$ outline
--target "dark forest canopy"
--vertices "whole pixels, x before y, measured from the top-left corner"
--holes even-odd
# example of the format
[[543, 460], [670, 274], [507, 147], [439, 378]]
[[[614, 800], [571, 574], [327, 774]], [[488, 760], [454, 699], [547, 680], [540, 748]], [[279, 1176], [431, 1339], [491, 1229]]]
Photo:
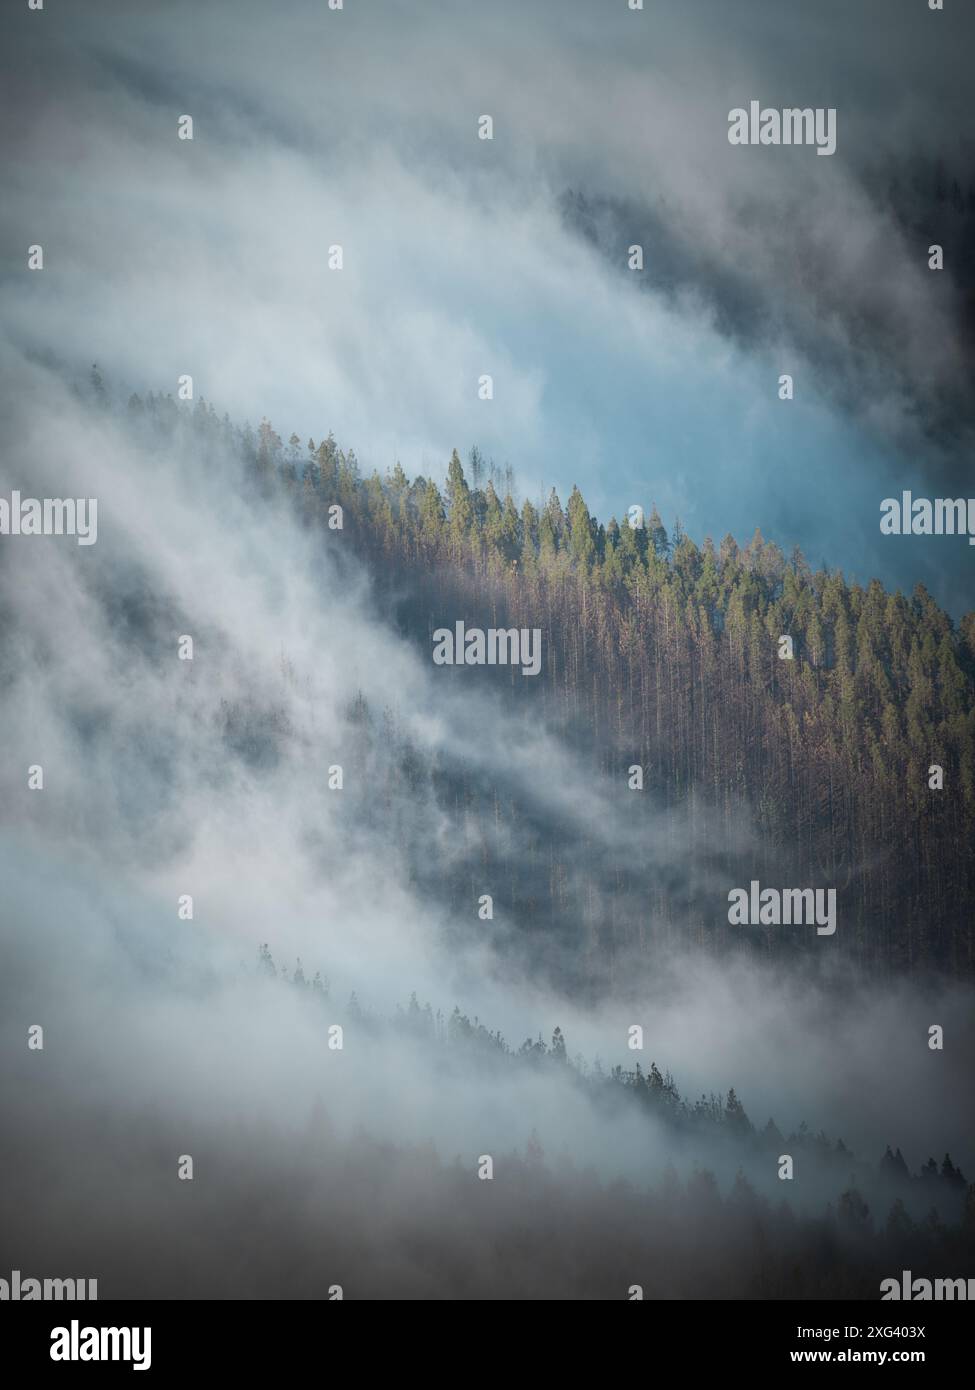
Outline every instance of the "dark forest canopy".
[[[442, 482], [395, 469], [363, 477], [355, 454], [332, 439], [284, 442], [268, 421], [239, 430], [204, 402], [179, 407], [170, 397], [131, 398], [129, 414], [163, 439], [185, 428], [198, 444], [228, 447], [240, 457], [255, 502], [283, 493], [336, 550], [349, 546], [369, 563], [376, 586], [402, 631], [428, 646], [433, 629], [458, 617], [487, 626], [542, 628], [545, 656], [537, 682], [498, 667], [483, 675], [537, 706], [538, 716], [623, 789], [632, 764], [644, 768], [646, 794], [691, 827], [705, 808], [728, 826], [751, 824], [761, 849], [732, 879], [836, 887], [842, 916], [835, 947], [871, 972], [936, 966], [966, 973], [973, 965], [972, 893], [975, 888], [975, 611], [955, 624], [920, 584], [909, 598], [874, 581], [863, 587], [828, 569], [811, 570], [798, 549], [789, 558], [757, 532], [744, 547], [731, 537], [699, 544], [649, 508], [644, 527], [594, 519], [577, 487], [564, 506], [553, 488], [544, 506], [516, 502], [507, 480], [473, 448], [466, 471], [455, 449]], [[642, 904], [669, 941], [727, 936], [718, 907], [656, 885]], [[646, 942], [646, 923], [611, 905], [611, 920], [594, 928], [593, 947], [604, 954]], [[627, 900], [629, 868], [621, 864], [612, 896]], [[780, 636], [791, 636], [795, 659], [779, 659]], [[328, 525], [341, 507], [342, 537]], [[530, 894], [517, 905], [543, 911]]]

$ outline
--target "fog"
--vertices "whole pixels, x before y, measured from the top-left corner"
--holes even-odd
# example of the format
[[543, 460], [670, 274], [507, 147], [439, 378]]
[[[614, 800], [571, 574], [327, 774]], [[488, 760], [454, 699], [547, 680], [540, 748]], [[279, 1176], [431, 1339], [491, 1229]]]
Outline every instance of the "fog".
[[[728, 889], [749, 881], [762, 847], [756, 826], [697, 807], [694, 820], [608, 783], [568, 730], [540, 722], [527, 679], [507, 693], [465, 670], [445, 672], [401, 632], [346, 532], [306, 529], [282, 503], [256, 499], [232, 453], [181, 426], [168, 445], [125, 417], [129, 391], [173, 393], [182, 375], [238, 427], [268, 415], [284, 437], [334, 434], [368, 473], [395, 465], [442, 481], [451, 450], [477, 444], [532, 500], [577, 482], [600, 520], [652, 501], [696, 538], [753, 532], [908, 590], [920, 579], [955, 617], [972, 606], [971, 553], [961, 540], [880, 538], [878, 503], [889, 494], [966, 488], [971, 402], [970, 209], [931, 201], [929, 171], [971, 183], [964, 90], [972, 16], [902, 3], [783, 5], [555, 3], [324, 3], [91, 3], [5, 17], [0, 106], [7, 158], [0, 338], [0, 494], [98, 499], [98, 543], [48, 536], [0, 537], [0, 1111], [0, 1270], [99, 1277], [101, 1296], [323, 1296], [337, 1282], [353, 1297], [622, 1296], [632, 1280], [661, 1297], [735, 1289], [739, 1229], [716, 1218], [703, 1169], [730, 1203], [739, 1170], [769, 1210], [815, 1219], [855, 1181], [881, 1228], [897, 1190], [875, 1172], [888, 1143], [917, 1171], [929, 1155], [975, 1170], [970, 1094], [975, 1018], [967, 982], [854, 978], [840, 930], [789, 958], [703, 949], [690, 913], [664, 943], [647, 902], [664, 879], [726, 925]], [[433, 769], [466, 778], [478, 809], [509, 801], [604, 871], [598, 882], [571, 866], [554, 926], [516, 915], [434, 784]], [[726, 112], [750, 101], [838, 108], [837, 154], [731, 149]], [[636, 1103], [611, 1069], [671, 1072], [685, 1102], [734, 1089], [759, 1133], [773, 1116], [782, 1142], [752, 1143]], [[636, 867], [644, 948], [600, 959], [596, 943], [618, 863]], [[758, 1296], [837, 1293], [835, 1271], [788, 1284], [808, 1247], [780, 1213], [774, 1271], [750, 1256]], [[525, 876], [539, 872], [518, 827], [498, 814], [479, 828]], [[792, 1138], [803, 1122], [853, 1151], [817, 1168]], [[920, 1188], [905, 1195], [912, 1218], [958, 1219], [958, 1201]], [[510, 1047], [453, 1036], [454, 1006]], [[561, 1029], [567, 1062], [517, 1051]], [[646, 245], [647, 272], [638, 282], [624, 267], [630, 243]], [[797, 397], [787, 408], [775, 396], [779, 372], [795, 373]], [[943, 277], [925, 268], [929, 240], [948, 252]], [[105, 406], [87, 388], [93, 360], [109, 384]], [[796, 1181], [778, 1180], [779, 1154], [795, 1152]], [[494, 140], [475, 138], [481, 113], [494, 115]], [[442, 883], [470, 882], [461, 911]], [[494, 376], [494, 400], [477, 399], [480, 374]], [[193, 141], [176, 139], [182, 114], [194, 117]], [[43, 271], [24, 268], [33, 245], [43, 245]]]
[[[194, 1156], [194, 1223], [235, 1226], [263, 1191], [285, 1227], [297, 1214], [279, 1187], [293, 1168], [308, 1179], [309, 1220], [327, 1210], [330, 1239], [352, 1242], [361, 1289], [445, 1293], [444, 1274], [420, 1273], [407, 1249], [426, 1170], [448, 1174], [461, 1215], [480, 1200], [479, 1158], [493, 1155], [498, 1186], [526, 1146], [598, 1185], [625, 1179], [641, 1192], [667, 1175], [708, 1167], [726, 1192], [741, 1165], [758, 1190], [778, 1199], [775, 1156], [745, 1155], [705, 1134], [681, 1134], [623, 1102], [601, 1100], [568, 1072], [431, 1044], [394, 1021], [411, 992], [448, 1016], [454, 1006], [518, 1044], [559, 1027], [583, 1070], [657, 1062], [689, 1097], [734, 1088], [758, 1129], [773, 1115], [783, 1135], [806, 1120], [875, 1164], [887, 1144], [900, 1146], [912, 1169], [947, 1150], [968, 1171], [974, 1151], [966, 1100], [973, 1052], [971, 992], [961, 984], [851, 986], [841, 968], [791, 973], [745, 955], [725, 960], [679, 948], [632, 960], [585, 1004], [558, 988], [559, 964], [539, 956], [527, 977], [514, 944], [531, 923], [497, 918], [457, 923], [419, 881], [396, 823], [409, 817], [435, 866], [462, 852], [434, 796], [416, 791], [394, 805], [356, 735], [354, 698], [393, 711], [422, 760], [462, 762], [489, 782], [523, 787], [544, 818], [594, 817], [606, 852], [644, 855], [646, 874], [690, 872], [653, 847], [664, 812], [655, 811], [649, 840], [571, 744], [523, 719], [512, 699], [465, 690], [395, 632], [341, 532], [309, 532], [282, 509], [253, 506], [231, 457], [194, 454], [189, 431], [163, 449], [47, 371], [7, 353], [5, 430], [12, 443], [3, 489], [99, 498], [97, 544], [61, 537], [6, 537], [1, 557], [3, 718], [2, 1102], [7, 1136], [3, 1250], [12, 1269], [84, 1256], [110, 1292], [241, 1292], [260, 1285], [231, 1273], [216, 1251], [189, 1256], [187, 1218], [174, 1216], [177, 1158]], [[256, 968], [263, 941], [280, 967], [328, 976], [327, 1002]], [[811, 1175], [788, 1194], [797, 1209], [814, 1211], [842, 1188]], [[725, 847], [745, 875], [755, 840], [743, 825]], [[724, 912], [728, 886], [718, 877], [703, 886]], [[945, 1051], [927, 1049], [929, 1024], [944, 1026]], [[193, 661], [178, 660], [178, 638], [194, 636]], [[28, 789], [28, 766], [43, 766], [44, 790]], [[44, 1027], [44, 1050], [27, 1049], [28, 1028]], [[645, 1029], [641, 1053], [626, 1046], [633, 1023]], [[193, 920], [177, 915], [181, 894], [193, 895]], [[343, 1049], [329, 1048], [329, 1026], [343, 1026]], [[343, 790], [327, 786], [333, 766], [343, 766]], [[143, 1230], [153, 1256], [124, 1232]]]
[[[804, 7], [647, 4], [642, 13], [588, 2], [453, 6], [355, 3], [333, 13], [316, 0], [286, 6], [150, 0], [136, 9], [96, 0], [84, 7], [10, 17], [2, 102], [11, 178], [3, 210], [6, 322], [17, 343], [75, 365], [92, 361], [143, 389], [173, 388], [181, 373], [238, 419], [264, 412], [306, 437], [328, 424], [368, 465], [428, 473], [457, 440], [473, 441], [515, 471], [527, 496], [577, 483], [601, 517], [656, 500], [668, 525], [678, 514], [691, 534], [747, 538], [758, 524], [783, 546], [909, 590], [919, 578], [956, 617], [972, 605], [969, 558], [963, 544], [879, 536], [879, 502], [905, 487], [947, 496], [964, 488], [971, 435], [970, 207], [971, 148], [962, 96], [972, 17], [963, 5], [935, 15], [910, 1]], [[836, 106], [839, 147], [827, 160], [806, 149], [740, 150], [727, 144], [727, 111], [753, 97], [773, 105]], [[945, 188], [960, 183], [961, 211], [930, 193], [938, 160]], [[44, 274], [23, 273], [27, 246], [45, 246]], [[787, 409], [776, 397], [780, 372], [794, 375], [797, 396]], [[626, 247], [644, 245], [645, 273], [625, 270]], [[930, 242], [946, 246], [944, 273], [926, 269]], [[481, 112], [495, 118], [494, 140], [475, 138]], [[480, 374], [494, 376], [494, 400], [477, 399]], [[181, 114], [195, 119], [193, 141], [176, 139]], [[328, 269], [332, 245], [344, 249], [342, 272]]]

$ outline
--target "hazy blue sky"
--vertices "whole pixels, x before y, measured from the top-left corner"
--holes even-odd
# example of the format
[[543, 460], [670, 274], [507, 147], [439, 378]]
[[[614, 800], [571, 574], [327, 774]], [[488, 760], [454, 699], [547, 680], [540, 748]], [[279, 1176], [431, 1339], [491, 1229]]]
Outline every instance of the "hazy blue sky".
[[[909, 588], [920, 578], [956, 615], [973, 605], [973, 551], [961, 539], [881, 538], [880, 500], [904, 487], [934, 496], [969, 492], [971, 346], [964, 242], [973, 211], [931, 198], [935, 164], [968, 195], [974, 146], [964, 87], [975, 24], [968, 6], [933, 14], [916, 1], [657, 4], [632, 13], [623, 0], [433, 4], [351, 0], [336, 13], [323, 3], [95, 3], [15, 15], [4, 65], [4, 120], [14, 175], [2, 218], [7, 333], [18, 346], [73, 364], [96, 359], [115, 383], [170, 390], [184, 371], [220, 410], [318, 438], [330, 428], [365, 466], [442, 474], [451, 449], [477, 443], [531, 494], [577, 482], [601, 518], [652, 499], [696, 537], [762, 532], [808, 557]], [[837, 107], [837, 152], [729, 146], [727, 111], [749, 103]], [[45, 245], [44, 276], [23, 272], [27, 244]], [[947, 270], [927, 270], [928, 242], [945, 243]], [[643, 275], [626, 269], [625, 247], [645, 245]], [[795, 376], [795, 402], [777, 400], [779, 373]], [[195, 118], [193, 143], [176, 140], [178, 116]], [[494, 141], [475, 138], [479, 115], [494, 116]], [[343, 244], [345, 269], [328, 271], [327, 247]], [[494, 376], [495, 400], [477, 400], [480, 374]]]

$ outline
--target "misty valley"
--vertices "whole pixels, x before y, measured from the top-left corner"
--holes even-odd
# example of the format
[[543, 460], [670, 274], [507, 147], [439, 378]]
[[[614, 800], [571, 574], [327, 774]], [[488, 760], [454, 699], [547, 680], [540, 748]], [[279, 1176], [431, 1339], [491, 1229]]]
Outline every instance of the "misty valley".
[[[9, 943], [5, 983], [24, 1026], [44, 1021], [42, 1050], [23, 1054], [3, 1216], [37, 1268], [67, 1259], [55, 1211], [66, 1210], [106, 1296], [269, 1296], [271, 1274], [256, 1252], [271, 1221], [290, 1273], [274, 1273], [273, 1296], [466, 1297], [689, 1297], [872, 1297], [889, 1268], [956, 1267], [971, 1246], [970, 987], [943, 981], [938, 965], [967, 951], [969, 920], [905, 906], [911, 874], [928, 890], [971, 869], [955, 852], [971, 821], [928, 815], [924, 859], [848, 848], [919, 832], [846, 761], [870, 725], [845, 723], [844, 700], [870, 701], [874, 681], [861, 636], [858, 672], [836, 671], [847, 610], [919, 631], [938, 619], [929, 603], [903, 607], [786, 562], [768, 545], [672, 548], [656, 513], [645, 533], [595, 525], [578, 493], [539, 512], [470, 485], [455, 452], [444, 497], [426, 480], [365, 478], [330, 436], [297, 467], [267, 421], [255, 432], [155, 395], [108, 409], [96, 396], [59, 407], [113, 441], [103, 466], [137, 473], [160, 534], [182, 537], [176, 564], [163, 541], [103, 521], [98, 547], [21, 561], [18, 597], [6, 591], [8, 759], [43, 735], [44, 788], [21, 793], [22, 843], [4, 867], [11, 907], [35, 927]], [[537, 692], [510, 663], [443, 669], [430, 652], [461, 610], [469, 631], [539, 629]], [[765, 654], [748, 603], [798, 606], [795, 664]], [[756, 706], [783, 745], [766, 745], [758, 804], [736, 771], [750, 755], [745, 722]], [[105, 1216], [123, 1198], [159, 1259], [135, 1269]], [[948, 778], [965, 775], [970, 725], [959, 723], [955, 746], [938, 735]], [[66, 855], [58, 874], [41, 873], [35, 836], [56, 833]], [[963, 627], [953, 699], [969, 699], [973, 654]], [[603, 631], [639, 617], [645, 636], [635, 646]], [[831, 731], [789, 748], [798, 717]], [[58, 1057], [50, 1083], [25, 1085], [30, 1068]], [[326, 531], [336, 505], [346, 519], [340, 548]], [[695, 591], [702, 606], [681, 630], [675, 617]], [[63, 1193], [48, 1219], [38, 1219], [40, 1194]], [[301, 1209], [321, 1236], [309, 1246], [296, 1223]], [[273, 578], [282, 554], [292, 569], [287, 591]], [[116, 867], [108, 880], [96, 868], [107, 848]], [[707, 603], [724, 616], [708, 636]], [[515, 515], [518, 535], [491, 528]]]
[[0, 17], [0, 94], [8, 154], [0, 215], [0, 1280], [6, 1380], [39, 1381], [49, 1361], [179, 1376], [296, 1381], [365, 1325], [373, 1302], [666, 1302], [626, 1322], [685, 1374], [851, 1361], [955, 1375], [975, 1279], [975, 497], [975, 147], [970, 96], [975, 4], [914, 0], [780, 5], [771, 0], [501, 0], [445, 6], [435, 0], [139, 0], [16, 0]]

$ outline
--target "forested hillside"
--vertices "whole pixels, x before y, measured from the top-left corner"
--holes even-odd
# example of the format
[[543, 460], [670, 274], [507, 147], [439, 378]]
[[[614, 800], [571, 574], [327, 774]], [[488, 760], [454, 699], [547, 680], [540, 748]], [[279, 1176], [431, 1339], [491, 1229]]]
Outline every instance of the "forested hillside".
[[[749, 1177], [767, 1198], [780, 1191], [775, 1159], [784, 1149], [803, 1163], [803, 1197], [809, 1206], [836, 1201], [841, 1213], [854, 1214], [865, 1231], [872, 1226], [864, 1193], [875, 1210], [889, 1211], [891, 1225], [905, 1234], [913, 1228], [911, 1213], [926, 1220], [929, 1231], [962, 1225], [970, 1238], [975, 1232], [975, 1188], [946, 1152], [940, 1164], [931, 1154], [913, 1174], [898, 1145], [893, 1151], [889, 1143], [877, 1164], [855, 1154], [841, 1138], [810, 1130], [805, 1120], [785, 1134], [770, 1116], [764, 1124], [753, 1122], [733, 1086], [724, 1096], [712, 1092], [693, 1099], [683, 1096], [670, 1070], [661, 1071], [656, 1064], [604, 1068], [599, 1058], [591, 1060], [573, 1051], [562, 1029], [556, 1025], [548, 1045], [539, 1034], [512, 1048], [499, 1029], [490, 1029], [477, 1017], [472, 1019], [456, 1005], [449, 1015], [412, 995], [405, 1006], [398, 1004], [391, 1019], [364, 1008], [354, 991], [344, 1008], [331, 999], [330, 980], [319, 971], [309, 980], [299, 959], [293, 969], [276, 965], [268, 943], [261, 944], [258, 959], [259, 975], [331, 1021], [339, 1017], [350, 1031], [369, 1033], [374, 1038], [404, 1038], [429, 1051], [428, 1064], [435, 1069], [462, 1061], [477, 1068], [482, 1078], [518, 1067], [571, 1079], [609, 1117], [616, 1107], [627, 1107], [663, 1126], [670, 1139], [709, 1154], [709, 1162], [726, 1171], [737, 1170], [737, 1187], [747, 1189]], [[697, 1173], [698, 1177], [713, 1182], [713, 1172]]]
[[[920, 585], [911, 596], [846, 582], [841, 572], [812, 571], [798, 550], [788, 557], [757, 532], [744, 547], [731, 537], [699, 544], [650, 509], [644, 528], [593, 518], [577, 488], [564, 506], [553, 489], [544, 507], [515, 502], [509, 484], [472, 449], [466, 472], [455, 450], [442, 481], [393, 471], [363, 477], [354, 454], [326, 441], [282, 440], [269, 423], [239, 431], [200, 401], [191, 410], [159, 396], [129, 401], [129, 413], [165, 437], [178, 428], [239, 452], [255, 506], [282, 492], [335, 551], [351, 548], [368, 562], [378, 594], [402, 629], [429, 651], [432, 631], [462, 618], [470, 625], [540, 628], [543, 636], [542, 674], [530, 680], [513, 667], [466, 669], [460, 679], [492, 682], [561, 736], [641, 815], [646, 803], [670, 813], [661, 819], [675, 851], [690, 842], [706, 855], [713, 825], [724, 828], [727, 845], [745, 825], [754, 831], [754, 847], [736, 857], [718, 854], [699, 885], [620, 856], [616, 863], [531, 824], [530, 808], [503, 804], [504, 789], [495, 789], [494, 804], [454, 771], [432, 769], [440, 798], [463, 827], [480, 873], [506, 876], [509, 907], [536, 931], [563, 921], [570, 891], [584, 921], [589, 959], [658, 941], [718, 944], [741, 940], [712, 881], [836, 887], [841, 925], [829, 947], [869, 970], [972, 967], [973, 820], [975, 816], [975, 612], [955, 624]], [[505, 862], [485, 823], [503, 816], [524, 831], [518, 864]], [[809, 949], [809, 943], [758, 928], [751, 935], [761, 949]], [[452, 872], [440, 886], [460, 901], [474, 879]], [[628, 769], [636, 763], [645, 770], [643, 795], [628, 787]], [[793, 638], [794, 660], [777, 655], [780, 635]], [[329, 506], [342, 508], [342, 531], [329, 527]], [[929, 786], [932, 765], [943, 768], [943, 789]], [[379, 740], [379, 711], [361, 712]]]

